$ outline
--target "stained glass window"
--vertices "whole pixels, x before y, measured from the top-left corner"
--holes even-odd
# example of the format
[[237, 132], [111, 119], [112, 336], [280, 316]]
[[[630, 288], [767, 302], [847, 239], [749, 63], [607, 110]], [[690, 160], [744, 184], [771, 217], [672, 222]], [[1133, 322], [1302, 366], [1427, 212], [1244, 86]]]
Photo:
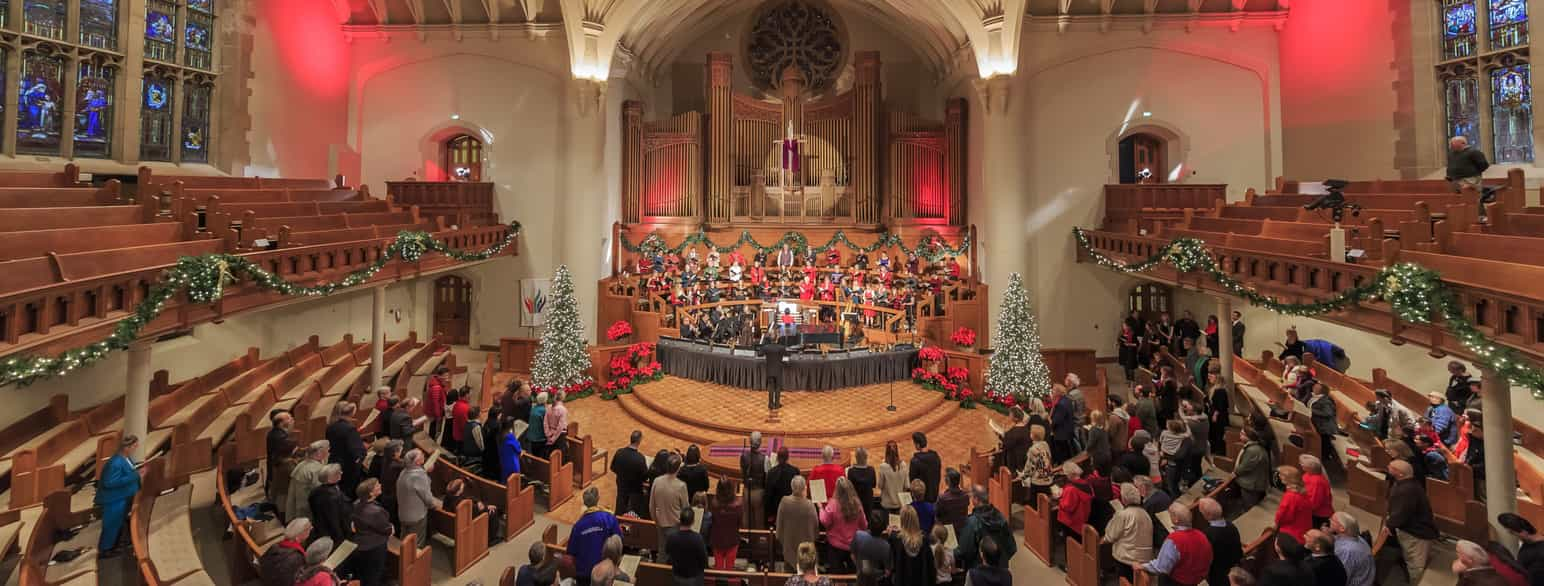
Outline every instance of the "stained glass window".
[[58, 155], [60, 148], [63, 110], [62, 106], [65, 66], [65, 60], [60, 55], [29, 52], [24, 55], [18, 102], [17, 149], [19, 153], [46, 155]]
[[1443, 0], [1441, 10], [1443, 26], [1442, 44], [1444, 60], [1473, 56], [1475, 52], [1475, 41], [1477, 29], [1475, 0]]
[[185, 55], [186, 65], [203, 69], [210, 69], [212, 65], [211, 42], [212, 17], [206, 14], [195, 12], [188, 12], [188, 22], [185, 29], [185, 42], [186, 50]]
[[174, 122], [172, 113], [175, 84], [175, 80], [168, 76], [162, 76], [152, 73], [144, 75], [141, 114], [141, 151], [140, 156], [141, 160], [170, 161], [173, 142]]
[[56, 39], [64, 39], [67, 8], [63, 0], [25, 0], [24, 11], [25, 26], [23, 31], [29, 34]]
[[1490, 70], [1492, 122], [1495, 161], [1499, 163], [1520, 163], [1533, 161], [1533, 128], [1531, 112], [1531, 91], [1530, 68], [1526, 63]]
[[9, 0], [0, 0], [0, 26], [9, 28], [10, 24], [9, 17]]
[[188, 0], [187, 4], [190, 9], [205, 12], [203, 13], [213, 14], [214, 10], [214, 0]]
[[177, 46], [176, 7], [170, 3], [163, 0], [151, 0], [148, 5], [145, 34], [146, 41], [145, 50], [145, 58], [171, 63], [175, 63]]
[[210, 104], [212, 97], [212, 86], [189, 82], [185, 86], [183, 95], [184, 99], [182, 133], [182, 162], [208, 162]]
[[1528, 27], [1527, 0], [1489, 0], [1489, 31], [1490, 49], [1494, 50], [1525, 45], [1528, 43]]
[[112, 128], [114, 117], [113, 95], [116, 72], [113, 68], [91, 61], [82, 61], [79, 66], [74, 137], [74, 152], [76, 157], [106, 158], [111, 155]]
[[1446, 137], [1464, 136], [1468, 138], [1472, 144], [1480, 144], [1478, 123], [1479, 119], [1479, 106], [1478, 85], [1475, 77], [1455, 77], [1443, 80], [1447, 126]]
[[79, 12], [80, 16], [80, 43], [87, 46], [109, 49], [115, 49], [117, 37], [117, 0], [81, 0]]

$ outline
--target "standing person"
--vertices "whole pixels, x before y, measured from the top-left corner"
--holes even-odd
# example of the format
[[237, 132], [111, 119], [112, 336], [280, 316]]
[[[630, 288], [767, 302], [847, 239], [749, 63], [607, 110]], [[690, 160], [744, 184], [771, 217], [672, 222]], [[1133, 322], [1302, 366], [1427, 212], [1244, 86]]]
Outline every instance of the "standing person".
[[548, 392], [541, 392], [536, 396], [527, 421], [528, 425], [525, 434], [523, 446], [535, 457], [546, 459], [549, 457], [547, 446], [547, 440], [545, 424], [545, 418], [549, 396]]
[[1339, 585], [1348, 584], [1349, 580], [1346, 569], [1335, 553], [1333, 540], [1328, 534], [1316, 529], [1310, 531], [1305, 535], [1306, 545], [1310, 555], [1305, 562], [1314, 576], [1315, 584], [1335, 584]]
[[801, 476], [795, 476], [791, 481], [792, 493], [781, 498], [775, 508], [775, 542], [782, 544], [782, 559], [790, 567], [803, 567], [802, 558], [802, 548], [799, 544], [815, 541], [819, 528], [819, 514], [815, 504], [806, 498], [807, 490], [807, 481]]
[[1311, 508], [1312, 528], [1322, 528], [1328, 525], [1330, 517], [1334, 514], [1333, 497], [1330, 483], [1325, 472], [1322, 462], [1317, 458], [1307, 454], [1299, 455], [1299, 465], [1303, 473], [1302, 477], [1306, 494]]
[[[651, 483], [650, 500], [651, 517], [656, 523], [657, 528], [660, 533], [659, 543], [668, 544], [675, 530], [669, 520], [680, 518], [682, 509], [690, 509], [691, 505], [686, 484], [678, 477], [682, 464], [681, 457], [673, 453], [668, 455], [663, 470], [663, 474], [653, 479]], [[669, 563], [669, 548], [664, 552], [666, 556], [662, 563]]]
[[767, 473], [767, 483], [766, 496], [768, 505], [767, 512], [769, 516], [775, 516], [782, 498], [793, 493], [793, 478], [801, 476], [798, 468], [789, 463], [789, 454], [787, 446], [779, 447], [776, 456], [776, 464]]
[[1088, 413], [1090, 424], [1087, 429], [1084, 444], [1084, 450], [1089, 456], [1088, 461], [1092, 469], [1103, 474], [1109, 474], [1114, 454], [1111, 437], [1107, 429], [1108, 421], [1104, 411], [1096, 409]]
[[675, 586], [701, 586], [704, 582], [704, 572], [709, 566], [707, 546], [703, 537], [692, 529], [696, 519], [694, 510], [687, 506], [678, 513], [678, 525], [665, 543], [665, 551], [671, 565]]
[[620, 515], [626, 515], [630, 513], [641, 516], [646, 509], [646, 502], [644, 484], [647, 479], [647, 460], [640, 450], [643, 433], [639, 430], [633, 430], [629, 437], [629, 444], [617, 450], [613, 456], [609, 467], [614, 476], [617, 487], [614, 511]]
[[714, 568], [720, 570], [733, 570], [737, 558], [744, 505], [744, 501], [737, 497], [738, 488], [734, 480], [727, 479], [719, 480], [710, 510], [712, 521], [707, 539], [714, 555]]
[[1007, 568], [1008, 562], [1016, 548], [1011, 542], [1005, 547], [990, 537], [984, 537], [979, 546], [979, 563], [970, 568], [967, 572], [966, 583], [972, 586], [1009, 586], [1014, 583], [1011, 573]]
[[361, 581], [362, 586], [383, 586], [388, 556], [388, 542], [395, 532], [387, 512], [377, 501], [381, 491], [381, 484], [376, 479], [367, 479], [361, 482], [357, 490], [357, 499], [354, 505], [352, 519], [356, 549], [350, 556], [345, 565], [351, 568], [355, 578]]
[[687, 449], [684, 456], [683, 465], [678, 476], [687, 485], [689, 501], [695, 501], [697, 495], [705, 493], [709, 490], [709, 478], [707, 466], [701, 459], [701, 449], [695, 444], [690, 444]]
[[326, 427], [325, 434], [329, 447], [329, 462], [338, 464], [342, 472], [340, 487], [347, 494], [351, 494], [363, 477], [363, 460], [366, 454], [366, 448], [354, 421], [357, 405], [351, 402], [339, 403], [337, 417]]
[[1335, 450], [1333, 439], [1339, 434], [1339, 427], [1336, 418], [1337, 407], [1330, 396], [1328, 386], [1321, 382], [1313, 385], [1313, 395], [1309, 404], [1311, 415], [1311, 422], [1320, 437], [1321, 451], [1320, 457], [1322, 461], [1329, 461], [1335, 457]]
[[1208, 525], [1200, 528], [1212, 550], [1212, 558], [1207, 575], [1208, 584], [1227, 584], [1227, 573], [1243, 559], [1243, 547], [1239, 531], [1235, 525], [1227, 520], [1219, 502], [1209, 497], [1204, 497], [1198, 501], [1197, 507]]
[[459, 447], [461, 460], [469, 470], [482, 474], [482, 466], [485, 449], [485, 435], [483, 429], [483, 423], [480, 419], [481, 409], [476, 406], [469, 406], [466, 412], [466, 420], [462, 426], [461, 443]]
[[915, 450], [910, 460], [908, 475], [909, 479], [922, 481], [926, 490], [924, 499], [929, 502], [936, 501], [941, 480], [942, 468], [941, 458], [937, 452], [929, 448], [926, 435], [921, 432], [915, 432], [911, 435]]
[[908, 471], [906, 465], [900, 461], [898, 445], [894, 440], [886, 442], [885, 457], [879, 468], [878, 479], [878, 486], [880, 505], [888, 514], [899, 514], [901, 507], [900, 493], [908, 490]]
[[311, 491], [320, 485], [320, 472], [329, 456], [329, 442], [325, 440], [317, 440], [307, 447], [305, 457], [292, 471], [287, 498], [286, 508], [291, 519], [304, 517], [309, 519], [312, 515], [308, 500]]
[[1212, 389], [1208, 398], [1209, 431], [1208, 444], [1213, 455], [1226, 455], [1226, 432], [1230, 425], [1231, 403], [1227, 387], [1220, 385], [1215, 385]]
[[1196, 586], [1206, 579], [1210, 568], [1212, 555], [1211, 546], [1202, 532], [1188, 526], [1191, 515], [1187, 506], [1173, 502], [1168, 509], [1173, 527], [1162, 545], [1156, 558], [1151, 561], [1133, 568], [1165, 576], [1169, 583], [1181, 586]]
[[1011, 426], [1001, 434], [998, 466], [1005, 466], [1014, 471], [1023, 469], [1026, 457], [1031, 444], [1030, 434], [1025, 412], [1019, 407], [1010, 408]]
[[[887, 565], [890, 570], [892, 586], [931, 586], [935, 585], [936, 563], [935, 555], [932, 549], [932, 539], [922, 529], [915, 511], [909, 509], [902, 513], [898, 532], [893, 535], [887, 548], [891, 554]], [[874, 527], [874, 521], [883, 519], [875, 516], [870, 522], [870, 529], [867, 533], [878, 535], [881, 533]], [[871, 541], [881, 542], [883, 538], [876, 538]]]
[[1444, 395], [1453, 413], [1463, 413], [1468, 407], [1469, 400], [1473, 397], [1470, 387], [1471, 377], [1463, 363], [1456, 361], [1450, 361], [1447, 366], [1450, 377]]
[[1243, 351], [1246, 327], [1243, 321], [1241, 312], [1237, 311], [1231, 312], [1232, 346], [1232, 351], [1235, 356], [1243, 356]]
[[499, 426], [505, 431], [498, 445], [499, 467], [502, 475], [498, 482], [503, 483], [510, 475], [521, 472], [521, 457], [524, 450], [519, 438], [514, 430], [513, 419], [506, 417]]
[[[559, 391], [552, 395], [551, 404], [547, 409], [543, 421], [546, 444], [545, 453], [541, 453], [543, 457], [550, 460], [552, 452], [562, 451], [567, 456], [567, 435], [569, 424], [569, 413], [564, 400], [564, 392]], [[564, 459], [572, 462], [571, 458]]]
[[787, 354], [787, 348], [776, 341], [772, 341], [757, 348], [757, 354], [765, 358], [765, 382], [768, 392], [768, 410], [773, 411], [781, 408], [781, 389], [783, 362]]
[[1526, 519], [1514, 513], [1502, 513], [1498, 518], [1498, 524], [1519, 539], [1519, 547], [1515, 557], [1518, 562], [1524, 569], [1531, 584], [1544, 584], [1544, 535], [1540, 534], [1533, 524]]
[[1209, 315], [1207, 322], [1203, 330], [1205, 337], [1205, 345], [1210, 351], [1212, 356], [1221, 356], [1218, 350], [1219, 342], [1219, 323], [1217, 315]]
[[1123, 323], [1118, 339], [1118, 360], [1123, 370], [1127, 384], [1130, 385], [1134, 383], [1136, 370], [1139, 364], [1137, 332], [1127, 323]]
[[1452, 566], [1453, 571], [1457, 578], [1456, 585], [1461, 586], [1507, 586], [1508, 582], [1491, 563], [1489, 554], [1483, 546], [1468, 540], [1458, 540], [1455, 549], [1457, 557]]
[[1281, 534], [1291, 537], [1301, 544], [1307, 531], [1313, 527], [1312, 514], [1313, 507], [1305, 490], [1302, 474], [1296, 467], [1282, 465], [1277, 468], [1277, 474], [1285, 488], [1276, 512], [1272, 525]]
[[321, 537], [308, 546], [304, 553], [304, 567], [298, 572], [294, 582], [294, 586], [340, 586], [343, 582], [331, 569], [323, 565], [331, 554], [334, 547], [334, 540], [327, 537]]
[[285, 525], [282, 539], [263, 552], [258, 561], [259, 580], [262, 586], [293, 586], [297, 575], [304, 565], [305, 543], [312, 533], [312, 525], [308, 518], [295, 518]]
[[970, 496], [962, 487], [963, 476], [960, 471], [952, 467], [945, 470], [946, 489], [941, 492], [935, 506], [935, 527], [939, 525], [950, 525], [956, 534], [961, 530], [969, 514], [970, 502]]
[[1277, 559], [1267, 564], [1262, 572], [1259, 586], [1298, 586], [1315, 583], [1314, 576], [1306, 562], [1310, 552], [1297, 540], [1286, 534], [1277, 534], [1273, 542]]
[[576, 582], [582, 586], [588, 585], [592, 568], [603, 558], [603, 550], [606, 542], [612, 535], [621, 536], [620, 526], [615, 516], [609, 511], [599, 506], [599, 490], [592, 485], [583, 492], [582, 501], [585, 508], [580, 518], [573, 524], [566, 550], [573, 556]]
[[1450, 182], [1454, 193], [1460, 193], [1464, 187], [1470, 187], [1476, 190], [1480, 190], [1482, 186], [1482, 176], [1484, 172], [1490, 165], [1483, 151], [1471, 147], [1467, 138], [1463, 136], [1455, 136], [1450, 139], [1445, 179]]
[[793, 548], [793, 555], [789, 565], [796, 573], [788, 579], [784, 586], [831, 586], [830, 579], [819, 574], [819, 560], [818, 551], [813, 540], [788, 545], [784, 548]]
[[875, 470], [868, 465], [868, 453], [865, 447], [854, 448], [854, 464], [846, 469], [845, 476], [853, 485], [866, 514], [876, 507], [875, 500], [875, 490], [877, 486], [877, 476]]
[[1459, 427], [1456, 414], [1447, 404], [1445, 396], [1437, 393], [1429, 393], [1428, 398], [1430, 406], [1426, 412], [1426, 418], [1431, 424], [1433, 429], [1444, 445], [1451, 447], [1457, 441]]
[[453, 392], [454, 400], [451, 407], [451, 426], [449, 435], [452, 452], [461, 455], [466, 455], [464, 449], [467, 438], [466, 429], [469, 418], [475, 420], [468, 397], [470, 390], [464, 392], [458, 391]]
[[395, 520], [397, 502], [395, 493], [397, 481], [406, 465], [402, 458], [404, 451], [403, 443], [399, 440], [388, 440], [379, 456], [372, 461], [372, 468], [377, 468], [372, 476], [381, 483], [381, 494], [378, 501], [387, 509], [389, 515]]
[[124, 435], [120, 441], [118, 450], [103, 467], [93, 504], [102, 509], [102, 526], [98, 547], [102, 558], [116, 557], [123, 551], [118, 546], [120, 531], [128, 519], [134, 498], [140, 490], [142, 481], [142, 470], [137, 470], [132, 458], [140, 443], [136, 435]]
[[741, 453], [739, 461], [741, 476], [745, 483], [746, 527], [753, 529], [764, 529], [769, 515], [768, 509], [766, 456], [761, 451], [762, 438], [759, 431], [753, 431], [750, 435], [747, 449]]
[[1334, 552], [1347, 573], [1347, 586], [1373, 586], [1376, 578], [1376, 566], [1370, 546], [1362, 539], [1359, 523], [1353, 515], [1344, 511], [1333, 514], [1330, 523], [1330, 531], [1334, 540]]
[[1439, 535], [1436, 528], [1430, 502], [1421, 482], [1415, 480], [1412, 466], [1404, 460], [1396, 460], [1389, 463], [1387, 470], [1394, 482], [1389, 491], [1388, 510], [1382, 533], [1396, 538], [1403, 555], [1411, 584], [1419, 584], [1429, 559], [1431, 544]]
[[955, 558], [960, 567], [967, 570], [976, 566], [981, 559], [981, 555], [984, 551], [984, 542], [991, 541], [997, 543], [1002, 554], [1000, 558], [1003, 565], [1014, 556], [1017, 547], [1009, 520], [990, 503], [990, 495], [985, 487], [977, 485], [972, 488], [972, 498], [973, 510], [965, 525], [964, 529], [958, 533]]
[[289, 476], [295, 462], [296, 443], [292, 433], [293, 417], [291, 413], [285, 410], [277, 410], [271, 416], [272, 427], [266, 437], [265, 486], [265, 494], [268, 502], [273, 503], [278, 507], [283, 507], [287, 496]]
[[500, 484], [504, 483], [507, 479], [507, 475], [503, 472], [500, 457], [500, 452], [505, 432], [502, 425], [506, 417], [501, 407], [496, 403], [487, 411], [481, 430], [483, 451], [481, 455], [483, 477]]
[[844, 477], [844, 470], [841, 465], [835, 463], [835, 450], [830, 444], [822, 447], [822, 463], [813, 467], [808, 476], [808, 480], [812, 483], [821, 482], [827, 496], [834, 495], [838, 478]]
[[425, 460], [423, 452], [417, 448], [407, 451], [404, 457], [405, 467], [397, 481], [396, 492], [399, 519], [403, 529], [403, 536], [410, 534], [417, 535], [420, 546], [426, 546], [428, 542], [428, 514], [431, 509], [441, 509], [442, 502], [432, 494], [430, 479], [427, 472], [423, 467]]
[[1067, 399], [1065, 393], [1065, 388], [1060, 385], [1053, 385], [1051, 397], [1051, 435], [1050, 446], [1052, 454], [1053, 464], [1058, 465], [1075, 455], [1074, 441], [1075, 437], [1077, 422], [1072, 401]]
[[1152, 544], [1153, 534], [1152, 517], [1141, 507], [1142, 495], [1135, 485], [1128, 483], [1120, 484], [1120, 497], [1123, 507], [1119, 509], [1102, 530], [1102, 542], [1112, 544], [1112, 556], [1118, 565], [1116, 569], [1118, 576], [1130, 580], [1134, 579], [1132, 567], [1152, 560], [1154, 556]]
[[336, 464], [329, 464], [323, 467], [321, 474], [322, 483], [309, 494], [308, 503], [311, 509], [313, 523], [322, 535], [340, 543], [352, 537], [349, 522], [352, 512], [352, 503], [340, 489], [339, 484], [342, 477], [341, 468]]
[[442, 367], [437, 367], [433, 374], [427, 380], [423, 394], [424, 415], [428, 417], [429, 435], [432, 442], [439, 443], [441, 438], [440, 434], [442, 430], [448, 393], [447, 382], [443, 375], [447, 371]]
[[829, 556], [826, 564], [828, 569], [836, 567], [845, 568], [850, 564], [853, 538], [857, 531], [868, 527], [861, 507], [849, 481], [842, 477], [836, 484], [837, 488], [821, 509], [819, 519], [826, 532]]

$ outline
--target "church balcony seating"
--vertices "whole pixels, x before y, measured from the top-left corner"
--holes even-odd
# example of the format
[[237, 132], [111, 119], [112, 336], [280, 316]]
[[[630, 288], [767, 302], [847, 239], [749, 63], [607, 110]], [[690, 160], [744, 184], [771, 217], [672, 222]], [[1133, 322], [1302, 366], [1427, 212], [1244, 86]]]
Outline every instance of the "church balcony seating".
[[[20, 557], [17, 574], [12, 575], [19, 586], [92, 586], [100, 583], [97, 567], [97, 552], [95, 547], [101, 532], [101, 520], [92, 520], [93, 513], [89, 504], [83, 503], [81, 509], [76, 509], [70, 490], [58, 490], [47, 495], [40, 506], [29, 512], [25, 510], [20, 514], [24, 517], [35, 516], [35, 520], [19, 540]], [[80, 556], [67, 563], [49, 563], [56, 552], [85, 547]], [[83, 528], [72, 537], [63, 541], [55, 541], [61, 532], [76, 527]]]

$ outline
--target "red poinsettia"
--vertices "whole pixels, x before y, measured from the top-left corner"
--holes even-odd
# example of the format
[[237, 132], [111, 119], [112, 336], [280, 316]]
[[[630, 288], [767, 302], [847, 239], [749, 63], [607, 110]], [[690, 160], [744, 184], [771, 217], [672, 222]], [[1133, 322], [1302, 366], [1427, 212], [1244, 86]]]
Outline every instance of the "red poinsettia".
[[624, 320], [618, 320], [611, 325], [607, 330], [607, 340], [614, 341], [622, 339], [632, 335], [634, 331], [630, 323]]
[[973, 329], [962, 326], [953, 332], [950, 339], [954, 343], [961, 346], [974, 346], [977, 336]]
[[943, 351], [939, 348], [934, 346], [923, 347], [919, 352], [919, 358], [924, 361], [940, 361], [944, 359]]
[[947, 377], [952, 380], [959, 381], [967, 380], [969, 377], [969, 371], [963, 367], [949, 367], [946, 372]]

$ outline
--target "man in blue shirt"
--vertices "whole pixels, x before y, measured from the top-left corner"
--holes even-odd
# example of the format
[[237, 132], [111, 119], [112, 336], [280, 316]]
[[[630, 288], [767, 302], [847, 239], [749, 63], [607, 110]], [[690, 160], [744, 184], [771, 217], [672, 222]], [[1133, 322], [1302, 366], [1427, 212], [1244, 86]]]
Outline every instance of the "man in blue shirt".
[[608, 538], [614, 535], [621, 535], [619, 524], [615, 516], [609, 511], [599, 505], [599, 490], [592, 486], [584, 491], [582, 498], [585, 508], [584, 512], [573, 527], [567, 546], [568, 551], [574, 558], [576, 584], [584, 586], [590, 583], [591, 570], [603, 557], [604, 545]]
[[141, 474], [132, 461], [132, 456], [139, 443], [137, 436], [127, 435], [122, 438], [118, 452], [104, 465], [94, 501], [96, 505], [102, 508], [102, 529], [99, 541], [100, 557], [109, 558], [117, 555], [121, 552], [117, 547], [119, 533], [128, 518], [133, 500], [141, 486]]
[[1371, 547], [1361, 538], [1361, 531], [1357, 519], [1349, 513], [1340, 510], [1330, 517], [1330, 531], [1334, 537], [1334, 553], [1344, 566], [1347, 577], [1347, 586], [1374, 586], [1376, 569]]
[[1458, 440], [1458, 427], [1455, 414], [1447, 404], [1443, 394], [1432, 393], [1427, 395], [1431, 406], [1426, 413], [1426, 418], [1431, 424], [1435, 432], [1445, 445], [1452, 446]]

